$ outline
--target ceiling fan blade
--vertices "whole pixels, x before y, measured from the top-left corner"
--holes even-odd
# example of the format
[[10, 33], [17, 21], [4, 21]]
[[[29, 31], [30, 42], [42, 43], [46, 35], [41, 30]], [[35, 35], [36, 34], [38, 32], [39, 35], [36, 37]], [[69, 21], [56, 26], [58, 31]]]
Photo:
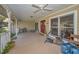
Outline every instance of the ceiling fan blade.
[[53, 10], [47, 9], [42, 9], [45, 11], [51, 11]]
[[33, 12], [36, 13], [40, 11], [40, 9], [35, 11]]
[[45, 5], [44, 5], [43, 9], [49, 5], [47, 4]]
[[40, 9], [40, 7], [34, 4], [32, 4], [32, 8], [33, 7]]

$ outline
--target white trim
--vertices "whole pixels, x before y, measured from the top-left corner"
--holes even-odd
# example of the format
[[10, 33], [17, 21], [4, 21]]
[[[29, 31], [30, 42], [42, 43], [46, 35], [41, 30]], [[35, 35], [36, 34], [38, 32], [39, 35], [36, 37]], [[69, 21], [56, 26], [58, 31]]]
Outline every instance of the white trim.
[[58, 29], [59, 27], [58, 31], [58, 35], [60, 36], [60, 17], [58, 17], [58, 26], [59, 24]]
[[68, 15], [73, 14], [75, 10], [74, 10], [72, 11], [71, 11], [64, 13], [58, 16], [60, 17]]
[[49, 19], [49, 32], [51, 29], [51, 19]]
[[51, 19], [64, 16], [72, 14], [77, 10], [73, 10], [73, 11], [66, 12], [59, 15], [58, 15], [48, 18]]
[[77, 34], [77, 11], [78, 10], [74, 11], [74, 34], [78, 35]]
[[16, 27], [16, 30], [15, 28], [16, 32], [16, 38], [18, 35], [18, 28], [17, 24], [18, 26], [17, 21], [16, 17], [15, 16], [16, 25], [15, 23]]

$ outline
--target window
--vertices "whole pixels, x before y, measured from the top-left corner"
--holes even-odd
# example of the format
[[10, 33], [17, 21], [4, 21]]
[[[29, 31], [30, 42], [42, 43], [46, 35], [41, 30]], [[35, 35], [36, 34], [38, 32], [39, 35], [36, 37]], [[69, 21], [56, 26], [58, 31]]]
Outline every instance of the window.
[[74, 34], [74, 20], [73, 22], [74, 18], [73, 20], [74, 14], [70, 14], [72, 15], [68, 15], [66, 16], [60, 17], [60, 27], [61, 31], [68, 31], [73, 34]]
[[51, 33], [55, 35], [58, 35], [58, 18], [53, 18], [55, 19], [51, 19]]
[[60, 35], [64, 32], [67, 31], [71, 33], [69, 34], [75, 34], [75, 28], [76, 30], [75, 26], [75, 22], [73, 22], [77, 20], [75, 19], [74, 21], [75, 13], [71, 13], [69, 14], [68, 14], [56, 17], [57, 18], [51, 18], [51, 33], [55, 35]]

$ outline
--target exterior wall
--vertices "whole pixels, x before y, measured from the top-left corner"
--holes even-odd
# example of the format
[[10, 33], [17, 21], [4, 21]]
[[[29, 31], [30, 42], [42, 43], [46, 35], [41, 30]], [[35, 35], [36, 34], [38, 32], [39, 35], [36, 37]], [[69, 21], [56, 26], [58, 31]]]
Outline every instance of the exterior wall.
[[[70, 7], [63, 9], [59, 11], [57, 11], [48, 15], [45, 17], [39, 20], [46, 20], [46, 31], [48, 34], [50, 25], [49, 23], [51, 22], [49, 22], [51, 17], [53, 17], [64, 14], [65, 13], [70, 12], [76, 10], [77, 10], [77, 12], [78, 16], [76, 17], [78, 17], [77, 20], [79, 22], [79, 5], [77, 5], [73, 7]], [[78, 25], [77, 31], [79, 35], [79, 23], [76, 23], [78, 24], [77, 27]]]
[[33, 21], [18, 21], [18, 28], [27, 28], [28, 32], [30, 30], [35, 30], [35, 22]]
[[78, 16], [77, 28], [77, 34], [79, 34], [79, 7], [78, 9], [77, 13], [78, 11], [77, 18]]

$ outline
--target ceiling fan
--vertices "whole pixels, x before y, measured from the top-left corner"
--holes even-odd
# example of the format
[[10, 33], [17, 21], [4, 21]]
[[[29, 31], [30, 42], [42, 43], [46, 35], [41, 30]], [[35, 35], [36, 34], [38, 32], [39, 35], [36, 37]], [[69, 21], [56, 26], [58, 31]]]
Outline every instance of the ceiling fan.
[[47, 4], [39, 4], [35, 5], [37, 4], [32, 4], [32, 7], [39, 9], [33, 12], [36, 13], [38, 12], [41, 11], [43, 12], [44, 11], [51, 11], [53, 10], [47, 9], [45, 8], [49, 5]]

